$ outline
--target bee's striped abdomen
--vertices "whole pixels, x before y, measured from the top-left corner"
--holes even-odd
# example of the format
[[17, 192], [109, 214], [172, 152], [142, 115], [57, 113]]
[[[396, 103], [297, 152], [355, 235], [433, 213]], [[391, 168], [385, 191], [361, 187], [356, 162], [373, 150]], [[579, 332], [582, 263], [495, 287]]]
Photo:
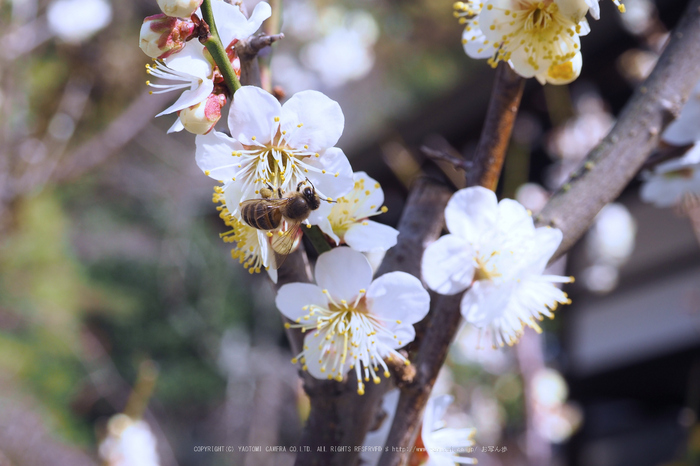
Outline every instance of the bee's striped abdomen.
[[264, 202], [255, 202], [243, 205], [241, 209], [241, 216], [245, 223], [255, 228], [262, 230], [272, 230], [278, 228], [282, 219], [282, 215], [278, 207], [268, 205]]

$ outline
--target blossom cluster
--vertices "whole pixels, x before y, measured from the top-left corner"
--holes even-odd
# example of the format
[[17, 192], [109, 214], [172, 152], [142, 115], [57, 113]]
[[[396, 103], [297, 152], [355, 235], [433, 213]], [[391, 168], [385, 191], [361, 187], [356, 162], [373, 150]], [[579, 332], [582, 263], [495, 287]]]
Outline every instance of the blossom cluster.
[[458, 191], [449, 201], [445, 211], [446, 224], [450, 233], [429, 246], [424, 253], [422, 265], [423, 278], [430, 288], [442, 294], [455, 294], [468, 289], [461, 300], [461, 313], [468, 322], [485, 331], [494, 347], [516, 343], [526, 325], [541, 333], [538, 323], [542, 316], [553, 317], [552, 311], [560, 304], [567, 304], [571, 301], [556, 284], [572, 282], [574, 278], [542, 274], [561, 241], [563, 236], [560, 230], [548, 227], [536, 228], [529, 212], [517, 201], [506, 199], [498, 202], [493, 192], [480, 186]]
[[[223, 83], [222, 73], [202, 43], [196, 39], [208, 30], [202, 24], [200, 6], [203, 0], [159, 0], [158, 4], [164, 13], [146, 17], [140, 32], [140, 48], [156, 62], [146, 66], [148, 74], [159, 79], [157, 84], [147, 80], [147, 85], [155, 89], [152, 93], [160, 93], [183, 90], [176, 102], [156, 116], [178, 113], [178, 118], [167, 132], [176, 132], [184, 129], [195, 134], [205, 134], [211, 131], [221, 117], [221, 111], [227, 100], [228, 90]], [[218, 26], [218, 34], [236, 75], [240, 78], [240, 62], [234, 47], [237, 42], [252, 35], [271, 14], [270, 6], [263, 2], [257, 4], [249, 19], [245, 17], [238, 7], [219, 0], [211, 3], [212, 12]]]
[[[455, 15], [464, 26], [462, 41], [465, 51], [470, 57], [479, 59], [487, 58], [489, 64], [495, 67], [501, 61], [505, 61], [520, 75], [527, 78], [534, 77], [541, 83], [562, 84], [570, 83], [579, 76], [582, 65], [579, 37], [590, 33], [590, 28], [585, 16], [589, 11], [595, 19], [599, 18], [598, 0], [490, 0], [484, 1], [469, 0], [454, 3]], [[613, 0], [622, 13], [626, 9], [618, 0]]]
[[[220, 236], [233, 246], [232, 255], [252, 273], [267, 270], [275, 284], [280, 263], [300, 243], [301, 225], [313, 228], [330, 251], [320, 254], [315, 265], [316, 284], [290, 282], [279, 289], [275, 305], [288, 320], [287, 327], [300, 329], [305, 335], [303, 350], [293, 359], [314, 377], [341, 381], [354, 370], [359, 395], [364, 393], [366, 382], [380, 383], [381, 376], [389, 377], [393, 364], [409, 364], [406, 353], [398, 351], [415, 338], [414, 325], [427, 315], [431, 298], [419, 279], [404, 272], [390, 272], [375, 278], [366, 254], [386, 251], [397, 243], [398, 231], [369, 219], [386, 211], [381, 185], [364, 172], [355, 172], [338, 143], [346, 123], [339, 104], [320, 92], [308, 90], [293, 95], [284, 103], [261, 87], [230, 85], [230, 69], [239, 74], [240, 66], [235, 50], [236, 42], [248, 39], [272, 13], [268, 4], [259, 2], [248, 19], [237, 7], [219, 0], [158, 0], [163, 14], [147, 17], [141, 31], [141, 48], [156, 61], [147, 70], [161, 81], [148, 84], [159, 92], [183, 90], [176, 102], [160, 114], [179, 113], [171, 131], [185, 129], [196, 134], [196, 162], [204, 174], [219, 182], [212, 198], [229, 230]], [[494, 193], [483, 188], [470, 188], [455, 193], [444, 213], [450, 233], [427, 248], [422, 263], [423, 281], [437, 293], [454, 294], [467, 290], [462, 300], [462, 312], [467, 321], [490, 332], [494, 345], [514, 344], [525, 324], [539, 330], [535, 321], [569, 299], [555, 284], [571, 281], [570, 277], [542, 275], [546, 265], [561, 241], [561, 231], [535, 227], [526, 209], [513, 200], [497, 201]], [[572, 19], [552, 1], [513, 14], [514, 21], [526, 29], [554, 24], [536, 40], [549, 43], [535, 52], [551, 57], [546, 73], [565, 72], [565, 62], [574, 62], [578, 53], [578, 36], [583, 30], [566, 22]], [[532, 46], [508, 49], [516, 29], [501, 22], [498, 15], [505, 3], [491, 2], [480, 14], [504, 34], [496, 59], [529, 64], [536, 75], [538, 60], [532, 61]], [[214, 128], [228, 100], [227, 134]], [[207, 18], [217, 24], [206, 24], [201, 9], [212, 12]], [[476, 12], [467, 21], [477, 27]], [[585, 23], [582, 12], [576, 24]], [[222, 46], [226, 56], [217, 53]]]

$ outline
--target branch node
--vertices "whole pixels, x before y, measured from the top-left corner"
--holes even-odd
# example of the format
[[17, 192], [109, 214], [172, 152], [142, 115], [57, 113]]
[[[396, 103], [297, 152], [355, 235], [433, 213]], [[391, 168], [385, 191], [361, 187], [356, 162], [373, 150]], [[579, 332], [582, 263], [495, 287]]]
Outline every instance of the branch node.
[[285, 37], [283, 33], [278, 33], [280, 34], [268, 35], [262, 34], [251, 38], [248, 40], [243, 40], [238, 42], [235, 47], [239, 57], [243, 60], [251, 60], [256, 57], [261, 50], [279, 40]]

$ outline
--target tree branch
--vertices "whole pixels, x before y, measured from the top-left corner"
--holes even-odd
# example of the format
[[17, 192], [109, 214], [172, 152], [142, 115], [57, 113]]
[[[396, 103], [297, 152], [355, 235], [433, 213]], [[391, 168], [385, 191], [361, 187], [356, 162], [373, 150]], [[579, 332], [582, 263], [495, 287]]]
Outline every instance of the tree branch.
[[[311, 400], [311, 410], [300, 444], [311, 447], [311, 451], [297, 454], [296, 466], [319, 465], [357, 465], [358, 452], [330, 452], [328, 445], [362, 445], [366, 433], [375, 423], [380, 410], [382, 396], [393, 386], [394, 379], [384, 380], [378, 385], [366, 384], [364, 396], [357, 395], [355, 375], [352, 370], [346, 381], [342, 383], [314, 379], [307, 374], [303, 374], [305, 388]], [[418, 179], [409, 197], [398, 227], [400, 233], [397, 245], [388, 251], [377, 275], [398, 270], [420, 277], [420, 262], [425, 246], [438, 238], [442, 229], [444, 208], [451, 194], [450, 189], [427, 178]], [[326, 452], [316, 450], [316, 446], [326, 446]], [[285, 268], [291, 258], [284, 263]]]
[[513, 71], [507, 63], [501, 62], [498, 67], [486, 117], [478, 145], [472, 161], [474, 166], [466, 172], [467, 186], [475, 186], [480, 185], [495, 191], [498, 182], [508, 146], [513, 126], [524, 88], [525, 79]]
[[[418, 348], [414, 361], [417, 371], [413, 382], [402, 387], [394, 421], [386, 441], [389, 451], [385, 450], [380, 459], [380, 464], [388, 466], [396, 466], [407, 463], [409, 456], [408, 451], [415, 442], [421, 415], [426, 404], [438, 373], [444, 362], [449, 348], [459, 327], [461, 318], [460, 309], [461, 295], [443, 296], [431, 292], [431, 310], [426, 319], [417, 329], [425, 329], [423, 334], [417, 330], [417, 335], [413, 345]], [[479, 185], [495, 190], [499, 178], [524, 86], [524, 79], [513, 72], [507, 64], [501, 63], [497, 72], [485, 121], [478, 146], [473, 159], [471, 169], [466, 172], [467, 186]], [[443, 214], [448, 198], [440, 206], [436, 203], [432, 208], [440, 211], [439, 225], [441, 229], [444, 222]], [[419, 217], [414, 221], [422, 221]], [[421, 255], [418, 259], [419, 268]]]
[[650, 153], [658, 146], [660, 135], [664, 129], [678, 114], [700, 75], [700, 0], [692, 0], [672, 35], [669, 43], [649, 77], [636, 91], [621, 113], [616, 124], [605, 139], [590, 153], [572, 177], [550, 200], [537, 218], [537, 224], [553, 226], [563, 231], [564, 238], [552, 261], [562, 255], [583, 235], [601, 208], [616, 198], [638, 171]]

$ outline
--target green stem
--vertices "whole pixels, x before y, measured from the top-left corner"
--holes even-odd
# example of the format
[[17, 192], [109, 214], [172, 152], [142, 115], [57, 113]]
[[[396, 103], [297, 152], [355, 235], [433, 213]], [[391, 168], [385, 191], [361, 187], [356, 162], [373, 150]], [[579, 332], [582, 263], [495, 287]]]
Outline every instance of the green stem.
[[317, 225], [310, 228], [304, 228], [304, 232], [306, 236], [310, 241], [316, 251], [319, 255], [332, 249], [325, 239], [323, 234]]
[[201, 8], [203, 19], [209, 27], [210, 35], [206, 40], [202, 42], [207, 49], [217, 65], [232, 96], [241, 86], [240, 82], [237, 77], [232, 67], [227, 54], [218, 34], [211, 7], [211, 0], [202, 0]]

